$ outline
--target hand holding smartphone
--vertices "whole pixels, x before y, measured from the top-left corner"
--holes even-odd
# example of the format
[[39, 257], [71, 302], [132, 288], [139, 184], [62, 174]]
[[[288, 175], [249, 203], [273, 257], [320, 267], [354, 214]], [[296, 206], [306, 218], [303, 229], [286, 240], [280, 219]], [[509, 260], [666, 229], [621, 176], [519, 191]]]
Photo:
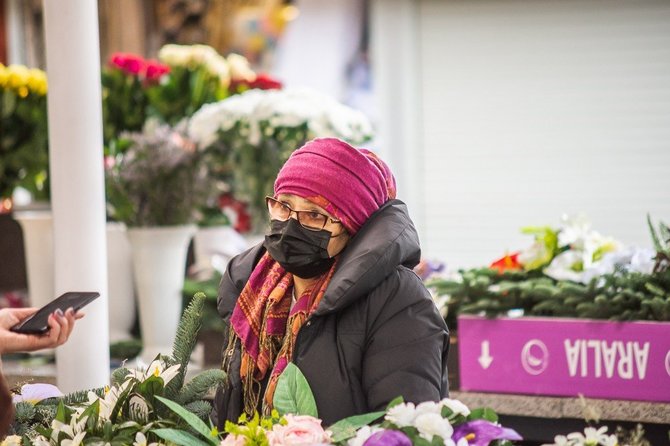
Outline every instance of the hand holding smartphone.
[[76, 312], [101, 295], [97, 292], [66, 292], [40, 309], [32, 315], [13, 326], [10, 330], [17, 333], [28, 334], [44, 334], [49, 330], [48, 319], [50, 314], [59, 309], [64, 312], [70, 307]]

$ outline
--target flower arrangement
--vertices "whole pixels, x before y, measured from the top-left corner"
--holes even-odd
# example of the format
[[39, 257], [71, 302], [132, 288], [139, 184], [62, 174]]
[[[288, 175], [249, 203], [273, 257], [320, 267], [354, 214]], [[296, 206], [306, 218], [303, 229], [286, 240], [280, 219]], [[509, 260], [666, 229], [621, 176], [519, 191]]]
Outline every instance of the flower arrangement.
[[26, 188], [38, 198], [48, 197], [48, 185], [46, 181], [48, 169], [48, 137], [46, 100], [47, 86], [46, 74], [41, 70], [28, 68], [22, 65], [5, 66], [0, 63], [0, 200], [11, 196], [15, 188], [19, 186]]
[[170, 73], [170, 67], [155, 60], [147, 60], [138, 55], [125, 53], [116, 53], [111, 56], [107, 65], [102, 70], [103, 122], [104, 139], [107, 144], [119, 136], [122, 131], [141, 131], [148, 115], [148, 99], [146, 93], [146, 89], [159, 84], [164, 77]]
[[165, 226], [192, 223], [199, 219], [199, 211], [211, 197], [212, 188], [208, 178], [204, 154], [196, 149], [195, 144], [184, 135], [183, 126], [171, 127], [150, 119], [145, 125], [142, 133], [123, 133], [118, 143], [124, 149], [106, 156], [106, 166], [108, 213], [111, 217], [130, 226]]
[[331, 136], [341, 138], [353, 144], [361, 144], [371, 139], [373, 134], [371, 124], [364, 114], [348, 107], [325, 95], [309, 89], [262, 90], [252, 89], [219, 102], [203, 106], [192, 118], [189, 125], [189, 134], [201, 148], [207, 148], [220, 157], [220, 164], [225, 166], [221, 172], [225, 179], [230, 182], [235, 196], [249, 203], [255, 228], [258, 232], [266, 222], [264, 197], [272, 192], [272, 184], [280, 168], [293, 151], [310, 139], [321, 136]]
[[295, 365], [289, 364], [280, 377], [274, 399], [275, 409], [270, 417], [260, 417], [256, 415], [250, 419], [243, 414], [238, 424], [227, 422], [225, 428], [227, 435], [220, 446], [247, 446], [258, 445], [281, 446], [316, 445], [377, 446], [421, 446], [442, 445], [465, 446], [470, 445], [485, 446], [491, 444], [502, 445], [522, 438], [514, 431], [499, 425], [497, 415], [492, 410], [484, 408], [471, 411], [458, 400], [447, 399], [437, 402], [425, 402], [417, 405], [403, 402], [400, 397], [391, 402], [386, 410], [353, 416], [339, 421], [326, 429], [321, 424], [311, 390], [304, 376]]
[[112, 386], [63, 396], [51, 386], [43, 385], [31, 388], [24, 386], [20, 396], [15, 397], [16, 419], [13, 436], [7, 438], [3, 444], [29, 445], [130, 444], [136, 445], [157, 444], [186, 444], [183, 439], [192, 437], [189, 426], [196, 421], [203, 424], [211, 410], [211, 405], [203, 399], [207, 392], [225, 379], [225, 373], [219, 370], [206, 370], [184, 384], [186, 370], [199, 328], [204, 296], [196, 295], [185, 311], [181, 321], [171, 356], [160, 356], [145, 369], [117, 369], [112, 376]]
[[511, 311], [527, 315], [573, 317], [619, 320], [647, 320], [670, 321], [670, 228], [661, 222], [657, 231], [649, 218], [648, 223], [654, 249], [625, 248], [618, 242], [591, 230], [589, 224], [582, 219], [564, 219], [563, 225], [557, 229], [546, 227], [525, 229], [524, 232], [535, 236], [535, 242], [525, 250], [504, 256], [487, 267], [459, 271], [454, 277], [443, 277], [428, 281], [428, 285], [438, 296], [445, 297], [448, 324], [455, 328], [457, 313], [484, 313], [491, 316], [505, 314]]
[[583, 432], [574, 432], [567, 435], [557, 435], [554, 439], [554, 443], [542, 445], [545, 446], [640, 446], [651, 446], [651, 443], [644, 437], [645, 431], [639, 423], [635, 428], [629, 431], [619, 426], [616, 430], [615, 434], [607, 434], [608, 427], [604, 426], [598, 428], [592, 427], [586, 427]]

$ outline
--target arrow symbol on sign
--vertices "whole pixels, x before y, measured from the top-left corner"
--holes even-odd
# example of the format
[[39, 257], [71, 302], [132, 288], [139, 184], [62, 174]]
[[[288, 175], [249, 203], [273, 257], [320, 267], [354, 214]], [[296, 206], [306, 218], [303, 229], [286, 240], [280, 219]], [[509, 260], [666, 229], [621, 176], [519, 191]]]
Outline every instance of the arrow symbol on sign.
[[491, 364], [494, 358], [490, 354], [490, 344], [488, 340], [481, 342], [481, 354], [478, 360], [482, 368], [486, 370]]

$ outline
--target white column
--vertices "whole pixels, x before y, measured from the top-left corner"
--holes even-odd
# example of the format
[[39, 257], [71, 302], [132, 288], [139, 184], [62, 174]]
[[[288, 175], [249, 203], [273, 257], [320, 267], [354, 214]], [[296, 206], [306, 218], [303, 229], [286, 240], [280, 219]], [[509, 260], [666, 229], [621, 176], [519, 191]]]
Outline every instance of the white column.
[[109, 351], [104, 183], [102, 138], [101, 93], [97, 2], [93, 0], [44, 0], [44, 6], [47, 73], [49, 81], [48, 104], [50, 155], [50, 174], [54, 231], [55, 290], [57, 295], [67, 291], [99, 291], [102, 296], [85, 308], [86, 317], [78, 323], [69, 341], [57, 349], [57, 378], [59, 387], [65, 392], [102, 386], [109, 382]]
[[9, 64], [25, 64], [25, 38], [24, 25], [21, 0], [5, 0], [5, 8], [7, 28], [8, 60]]
[[370, 6], [370, 39], [373, 81], [379, 119], [376, 144], [379, 148], [379, 152], [390, 164], [398, 183], [398, 197], [407, 203], [412, 217], [420, 232], [423, 225], [424, 206], [423, 175], [421, 168], [423, 154], [421, 132], [421, 100], [422, 88], [420, 84], [419, 51], [420, 33], [417, 0], [372, 0]]

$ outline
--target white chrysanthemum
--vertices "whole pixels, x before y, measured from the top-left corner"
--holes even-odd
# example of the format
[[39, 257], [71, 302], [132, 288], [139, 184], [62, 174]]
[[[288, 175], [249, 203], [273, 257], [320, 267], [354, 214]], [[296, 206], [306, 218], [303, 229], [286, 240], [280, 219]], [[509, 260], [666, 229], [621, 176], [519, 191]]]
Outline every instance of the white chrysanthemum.
[[440, 404], [433, 401], [427, 401], [421, 403], [416, 406], [416, 417], [423, 414], [430, 413], [441, 415], [441, 410], [442, 406]]
[[12, 436], [7, 436], [0, 444], [0, 446], [21, 446], [22, 437], [17, 435], [10, 435]]
[[228, 63], [230, 70], [230, 75], [232, 79], [237, 81], [241, 80], [248, 81], [252, 81], [256, 79], [256, 74], [251, 68], [249, 62], [247, 58], [241, 55], [234, 53], [230, 53], [226, 59]]
[[367, 425], [362, 427], [356, 432], [356, 436], [348, 440], [347, 446], [362, 446], [367, 440], [371, 436], [375, 433], [384, 430], [377, 426], [369, 426]]
[[388, 410], [384, 419], [392, 423], [396, 426], [402, 428], [400, 427], [412, 426], [414, 422], [416, 416], [416, 412], [415, 407], [413, 403], [402, 403], [394, 406]]
[[444, 440], [452, 438], [453, 432], [453, 428], [447, 419], [443, 418], [441, 415], [434, 413], [423, 413], [425, 414], [418, 415], [414, 421], [414, 427], [416, 427], [419, 432], [420, 436], [428, 441], [432, 441], [433, 436], [436, 435], [440, 437]]
[[467, 417], [470, 413], [470, 410], [465, 404], [458, 400], [454, 399], [445, 398], [439, 402], [441, 407], [447, 407], [455, 414], [460, 414]]

